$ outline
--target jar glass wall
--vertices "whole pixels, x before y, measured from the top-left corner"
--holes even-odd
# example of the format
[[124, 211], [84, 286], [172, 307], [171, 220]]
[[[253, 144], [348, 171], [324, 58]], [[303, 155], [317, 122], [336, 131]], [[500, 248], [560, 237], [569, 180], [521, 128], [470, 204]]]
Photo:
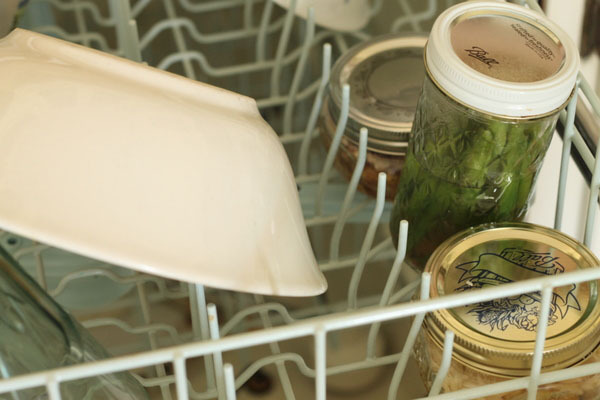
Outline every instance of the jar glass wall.
[[[20, 266], [4, 249], [0, 247], [0, 339], [0, 378], [5, 379], [25, 374], [110, 358], [108, 352], [69, 314], [60, 307]], [[135, 378], [127, 372], [119, 372], [63, 382], [60, 386], [61, 398], [67, 400], [87, 399], [92, 400], [144, 400], [148, 398], [146, 391]], [[39, 399], [46, 398], [46, 388], [42, 386], [12, 393], [10, 398], [27, 399]], [[6, 398], [0, 392], [0, 398]]]
[[[556, 383], [541, 385], [538, 389], [537, 400], [600, 400], [600, 394], [597, 390], [600, 386], [600, 375], [596, 374], [573, 379], [565, 380]], [[448, 372], [442, 386], [441, 393], [447, 393], [464, 389], [474, 388], [507, 380], [511, 378], [492, 375], [463, 364], [452, 358]], [[442, 356], [442, 345], [435, 342], [427, 332], [425, 325], [418, 336], [413, 350], [413, 354], [419, 366], [419, 371], [425, 386], [429, 391], [440, 367]], [[527, 390], [523, 389], [490, 396], [482, 397], [481, 400], [527, 400]], [[597, 349], [584, 360], [582, 364], [592, 363], [600, 361], [600, 351]]]
[[[378, 173], [385, 172], [387, 176], [386, 187], [386, 200], [393, 201], [395, 196], [398, 185], [398, 180], [404, 164], [404, 155], [400, 153], [396, 154], [388, 154], [367, 149], [365, 164], [358, 185], [358, 190], [372, 197], [376, 197], [377, 191]], [[345, 179], [349, 181], [355, 169], [359, 154], [359, 147], [357, 143], [344, 134], [341, 139], [337, 154], [335, 160], [335, 167]], [[336, 123], [329, 112], [328, 102], [326, 99], [319, 121], [319, 129], [321, 139], [326, 149], [329, 150], [336, 128]]]
[[446, 94], [427, 76], [424, 82], [413, 125], [404, 169], [399, 182], [390, 224], [393, 240], [397, 244], [399, 222], [405, 218], [409, 223], [407, 261], [415, 268], [422, 270], [428, 258], [438, 245], [455, 233], [469, 227], [488, 222], [505, 221], [521, 221], [525, 215], [535, 181], [541, 166], [544, 155], [550, 143], [560, 109], [540, 117], [512, 119], [503, 118], [469, 108], [454, 100]]
[[[348, 115], [344, 127], [339, 148], [336, 154], [335, 166], [344, 178], [350, 180], [358, 159], [360, 135], [361, 128], [368, 129], [366, 159], [363, 171], [358, 184], [358, 190], [372, 197], [377, 196], [378, 174], [382, 172], [387, 174], [386, 199], [393, 202], [398, 181], [404, 162], [411, 127], [425, 72], [423, 61], [423, 51], [426, 41], [426, 36], [392, 33], [367, 40], [349, 49], [337, 60], [331, 72], [327, 96], [324, 100], [320, 116], [319, 127], [320, 134], [325, 147], [329, 149], [342, 113], [347, 111]], [[347, 110], [343, 110], [345, 86], [349, 94]]]

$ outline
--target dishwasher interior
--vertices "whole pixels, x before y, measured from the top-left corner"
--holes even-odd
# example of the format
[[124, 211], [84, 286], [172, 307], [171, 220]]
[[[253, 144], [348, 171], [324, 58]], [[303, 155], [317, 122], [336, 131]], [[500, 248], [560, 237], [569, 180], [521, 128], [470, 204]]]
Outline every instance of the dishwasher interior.
[[[318, 135], [317, 120], [332, 63], [352, 45], [388, 32], [427, 33], [438, 13], [457, 2], [450, 0], [372, 0], [368, 24], [360, 31], [336, 32], [316, 25], [314, 14], [305, 19], [292, 12], [303, 0], [292, 0], [288, 11], [270, 0], [31, 0], [19, 26], [120, 56], [255, 98], [261, 115], [279, 135], [294, 169], [304, 216], [315, 255], [330, 287], [325, 294], [312, 298], [273, 297], [226, 291], [157, 277], [76, 255], [4, 231], [0, 237], [3, 245], [56, 300], [74, 315], [116, 358], [104, 362], [105, 368], [132, 371], [153, 399], [213, 399], [217, 398], [262, 399], [410, 399], [428, 396], [410, 352], [415, 335], [408, 332], [420, 312], [410, 305], [422, 285], [420, 276], [402, 263], [402, 255], [397, 253], [387, 228], [391, 206], [379, 190], [376, 200], [356, 191], [356, 183], [348, 184], [333, 167], [333, 151], [327, 152]], [[563, 132], [574, 133], [572, 141], [577, 157], [567, 157], [568, 174], [559, 180], [563, 139], [556, 133], [528, 219], [551, 227], [556, 207], [579, 210], [579, 215], [565, 219], [563, 230], [580, 239], [586, 225], [595, 230], [594, 213], [598, 203], [586, 200], [598, 198], [597, 184], [590, 189], [578, 168], [596, 171], [595, 156], [563, 113]], [[4, 381], [3, 392], [20, 385], [50, 385], [50, 376], [61, 377], [47, 373], [34, 374], [30, 381]], [[582, 85], [581, 95], [597, 103], [592, 91]], [[588, 235], [585, 242], [594, 249], [598, 235]], [[93, 370], [74, 366], [75, 374], [94, 374]], [[559, 191], [567, 192], [565, 203], [555, 201]]]

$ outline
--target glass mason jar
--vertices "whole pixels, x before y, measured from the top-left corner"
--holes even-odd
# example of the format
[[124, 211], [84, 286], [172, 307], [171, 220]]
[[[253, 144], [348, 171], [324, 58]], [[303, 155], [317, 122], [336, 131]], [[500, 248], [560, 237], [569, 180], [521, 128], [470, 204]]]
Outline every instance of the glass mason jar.
[[358, 186], [358, 190], [372, 197], [376, 197], [378, 174], [383, 171], [387, 174], [386, 200], [393, 201], [405, 158], [409, 135], [424, 75], [423, 58], [423, 50], [426, 40], [424, 36], [400, 34], [387, 34], [364, 42], [351, 48], [337, 60], [332, 70], [329, 85], [329, 92], [324, 100], [319, 121], [319, 130], [324, 145], [328, 150], [335, 134], [342, 105], [342, 90], [345, 84], [349, 86], [350, 93], [348, 118], [335, 159], [335, 167], [347, 181], [351, 178], [358, 158], [360, 130], [363, 126], [368, 129], [367, 150], [365, 165]]
[[393, 240], [397, 243], [399, 223], [403, 218], [409, 222], [407, 261], [414, 268], [422, 271], [428, 258], [438, 245], [454, 233], [471, 226], [494, 221], [520, 221], [525, 216], [535, 181], [553, 134], [558, 116], [573, 92], [579, 63], [576, 47], [561, 30], [542, 16], [520, 6], [502, 3], [465, 2], [447, 10], [435, 21], [425, 52], [426, 76], [414, 120], [405, 163], [399, 182], [390, 224]]
[[[108, 353], [92, 336], [39, 287], [20, 267], [4, 249], [0, 248], [0, 378], [4, 379], [32, 372], [38, 372], [108, 358]], [[67, 400], [95, 399], [100, 400], [142, 400], [148, 398], [144, 389], [133, 376], [125, 372], [120, 372], [60, 383], [61, 398]], [[46, 387], [39, 387], [6, 394], [0, 393], [0, 398], [37, 399], [46, 399]]]
[[[535, 292], [475, 303], [451, 309], [440, 309], [427, 314], [414, 347], [414, 354], [426, 387], [430, 388], [441, 363], [445, 332], [450, 329], [455, 335], [450, 367], [442, 386], [442, 392], [452, 392], [530, 375], [541, 306], [541, 292]], [[427, 263], [426, 271], [431, 273], [430, 299], [528, 279], [542, 277], [599, 266], [600, 262], [591, 251], [575, 240], [555, 230], [531, 224], [519, 223], [496, 223], [470, 228], [453, 236], [438, 247]], [[600, 300], [597, 280], [554, 288], [551, 298], [541, 369], [542, 373], [600, 361]], [[591, 400], [600, 398], [600, 373], [542, 385], [538, 388], [537, 399], [551, 400]], [[485, 400], [527, 400], [527, 390], [523, 389], [481, 398]]]

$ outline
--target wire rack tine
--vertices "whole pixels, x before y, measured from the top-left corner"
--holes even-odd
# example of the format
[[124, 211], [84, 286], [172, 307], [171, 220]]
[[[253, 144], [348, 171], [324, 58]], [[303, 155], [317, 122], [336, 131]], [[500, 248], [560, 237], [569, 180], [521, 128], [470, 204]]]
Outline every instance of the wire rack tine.
[[[294, 400], [295, 398], [294, 392], [284, 361], [276, 361], [276, 367], [277, 373], [285, 395], [285, 398]], [[264, 328], [271, 328], [272, 324], [269, 315], [269, 308], [262, 308], [259, 312], [260, 317], [263, 324]], [[272, 354], [277, 355], [281, 354], [281, 350], [279, 345], [276, 341], [269, 344], [270, 349]], [[264, 304], [264, 298], [260, 295], [254, 295], [255, 299], [258, 304]]]
[[254, 0], [244, 0], [243, 11], [243, 23], [244, 29], [251, 29], [253, 25], [253, 16], [252, 14], [253, 10]]
[[151, 0], [139, 0], [132, 6], [132, 10], [131, 14], [133, 18], [137, 18], [142, 11], [151, 3]]
[[138, 62], [142, 62], [141, 50], [136, 21], [132, 17], [132, 13], [129, 0], [111, 0], [112, 10], [112, 14], [115, 21], [115, 26], [117, 35], [118, 49], [118, 53], [131, 60]]
[[41, 254], [43, 250], [41, 249], [36, 250], [34, 253], [36, 268], [36, 275], [37, 281], [43, 289], [47, 291], [48, 289], [46, 275], [45, 267], [43, 258]]
[[290, 0], [289, 8], [288, 8], [284, 24], [279, 40], [276, 52], [275, 63], [271, 76], [271, 89], [270, 93], [271, 97], [278, 96], [280, 93], [280, 78], [282, 66], [282, 62], [287, 48], [295, 14], [294, 14], [296, 6], [297, 0]]
[[[406, 247], [408, 231], [408, 223], [406, 220], [402, 220], [399, 225], [398, 250], [391, 269], [379, 303], [380, 306], [388, 305], [402, 268], [406, 253]], [[367, 357], [370, 358], [374, 357], [376, 338], [381, 325], [380, 323], [375, 323], [370, 328], [367, 343]]]
[[[138, 282], [136, 286], [137, 287], [140, 309], [144, 323], [147, 325], [151, 324], [151, 317], [150, 306], [147, 295], [144, 282]], [[158, 343], [156, 337], [155, 332], [151, 331], [147, 333], [148, 341], [151, 349], [155, 351], [158, 347]], [[167, 383], [160, 386], [163, 399], [167, 400], [171, 400], [172, 397]], [[164, 364], [156, 364], [154, 369], [157, 376], [162, 377], [167, 376]]]
[[182, 353], [180, 352], [174, 354], [173, 364], [175, 376], [176, 390], [178, 400], [185, 400], [189, 399], [188, 387], [187, 374], [186, 364], [185, 363], [186, 361]]
[[298, 169], [297, 174], [300, 176], [307, 174], [308, 155], [312, 137], [317, 121], [326, 88], [328, 84], [331, 65], [331, 46], [328, 42], [323, 45], [322, 62], [322, 68], [321, 79], [319, 85], [308, 120], [307, 124], [301, 144], [298, 160]]
[[550, 308], [550, 304], [553, 293], [553, 286], [547, 286], [542, 290], [541, 307], [538, 319], [538, 323], [536, 335], [536, 339], [530, 374], [530, 378], [528, 388], [527, 400], [535, 400], [537, 395], [537, 389], [539, 385], [540, 374], [542, 365], [543, 353]]
[[236, 400], [236, 393], [235, 378], [233, 366], [228, 363], [223, 366], [223, 372], [225, 381], [226, 393], [226, 400]]
[[117, 49], [118, 53], [124, 55], [127, 59], [132, 59], [130, 45], [130, 35], [128, 23], [131, 18], [131, 14], [130, 5], [128, 0], [111, 0], [109, 4], [111, 11], [111, 16], [114, 21], [117, 39]]
[[326, 331], [319, 327], [314, 334], [315, 346], [315, 372], [316, 376], [315, 381], [315, 396], [316, 400], [326, 400], [326, 380], [327, 376], [326, 369]]
[[323, 203], [325, 190], [329, 179], [329, 174], [333, 165], [347, 122], [349, 112], [350, 88], [348, 84], [345, 84], [342, 89], [342, 101], [339, 120], [329, 149], [326, 158], [319, 181], [315, 205], [315, 211], [314, 216], [321, 216], [322, 214]]
[[267, 0], [264, 7], [262, 12], [260, 26], [256, 42], [256, 61], [260, 62], [265, 60], [265, 51], [267, 28], [269, 22], [272, 14], [273, 6], [273, 0]]
[[[49, 400], [61, 400], [62, 398], [60, 391], [60, 388], [59, 383], [53, 376], [49, 376], [47, 380], [46, 386]], [[18, 398], [21, 396], [18, 396], [14, 398]]]
[[[213, 359], [217, 392], [218, 394], [218, 399], [224, 399], [225, 393], [224, 383], [223, 376], [223, 364], [222, 353], [219, 351], [215, 351], [213, 354]], [[215, 305], [211, 303], [207, 307], [208, 316], [210, 331], [211, 340], [217, 340], [220, 338], [217, 311]]]
[[380, 307], [389, 304], [390, 297], [399, 277], [406, 254], [407, 247], [408, 229], [409, 225], [407, 220], [402, 220], [399, 225], [398, 249], [385, 287], [380, 300]]
[[385, 202], [386, 181], [387, 177], [385, 173], [381, 172], [378, 175], [377, 195], [376, 202], [372, 218], [369, 224], [359, 255], [358, 261], [353, 271], [348, 291], [348, 308], [353, 309], [357, 308], [358, 287], [360, 283], [364, 268], [367, 261], [367, 254], [371, 247], [382, 215]]
[[85, 3], [80, 3], [74, 9], [77, 28], [82, 35], [82, 44], [87, 47], [89, 47], [90, 43], [87, 35], [84, 35], [88, 32], [87, 30], [87, 26], [81, 5]]
[[303, 76], [306, 68], [306, 64], [314, 36], [315, 29], [314, 8], [310, 6], [308, 13], [306, 24], [306, 31], [301, 53], [292, 81], [286, 105], [284, 110], [283, 129], [283, 133], [292, 133], [292, 118], [294, 107], [296, 103], [296, 96]]
[[590, 247], [592, 242], [596, 213], [598, 206], [598, 197], [600, 185], [600, 145], [598, 145], [596, 150], [593, 173], [590, 184], [590, 193], [588, 199], [584, 239], [583, 241], [586, 246]]
[[452, 356], [453, 345], [454, 339], [454, 332], [450, 330], [446, 330], [445, 334], [442, 357], [442, 361], [441, 362], [435, 378], [430, 390], [429, 396], [433, 396], [438, 394], [441, 392], [442, 386], [447, 374], [450, 367]]
[[194, 340], [202, 340], [201, 326], [199, 309], [198, 308], [198, 301], [197, 301], [195, 284], [189, 283], [188, 286], [189, 297], [190, 311], [190, 315], [192, 326], [192, 332]]
[[[586, 218], [584, 239], [584, 243], [587, 247], [591, 245], [593, 238], [593, 231], [595, 220], [595, 215], [597, 207], [598, 195], [598, 187], [600, 184], [600, 145], [598, 145], [594, 157], [593, 170], [592, 178], [590, 184], [590, 195], [588, 199], [588, 204]], [[592, 108], [595, 115], [598, 116], [600, 113], [600, 100], [595, 91], [580, 72], [578, 78], [578, 82], [579, 86]], [[532, 0], [528, 0], [528, 2], [533, 7], [540, 9], [538, 4]], [[582, 141], [580, 136], [573, 138]], [[583, 148], [588, 148], [584, 144]]]
[[128, 58], [134, 61], [138, 62], [142, 62], [141, 46], [139, 40], [139, 34], [137, 26], [137, 23], [135, 19], [130, 19], [127, 24], [128, 42]]
[[[183, 53], [187, 51], [187, 48], [185, 43], [185, 39], [181, 28], [177, 26], [173, 26], [172, 31], [173, 37], [175, 41], [178, 52]], [[176, 18], [175, 8], [173, 4], [172, 0], [163, 0], [163, 5], [168, 18], [172, 20]], [[185, 74], [188, 78], [192, 79], [196, 79], [196, 75], [193, 66], [190, 59], [184, 59], [183, 63]]]
[[[397, 363], [388, 391], [388, 400], [396, 400], [399, 386], [405, 371], [408, 360], [425, 316], [425, 313], [418, 313], [415, 317], [408, 333], [401, 355], [401, 357]], [[422, 300], [426, 300], [429, 298], [430, 282], [431, 277], [429, 273], [425, 272], [421, 275], [420, 298]]]
[[[199, 326], [200, 335], [201, 340], [207, 340], [211, 338], [211, 330], [208, 309], [206, 301], [205, 290], [203, 285], [195, 284], [194, 287], [194, 295], [196, 302], [195, 309], [198, 313], [197, 318]], [[215, 373], [214, 374], [215, 368], [213, 360], [210, 356], [205, 356], [204, 360], [207, 382], [207, 389], [215, 389], [217, 384]]]
[[571, 156], [571, 147], [574, 134], [574, 123], [578, 92], [578, 82], [577, 82], [571, 99], [569, 102], [567, 109], [567, 115], [563, 137], [563, 144], [560, 168], [560, 174], [558, 186], [557, 202], [555, 212], [555, 217], [554, 228], [560, 231], [562, 224], [565, 196], [565, 191], [568, 173], [568, 166]]
[[347, 218], [348, 211], [354, 198], [358, 184], [362, 174], [366, 160], [368, 134], [368, 130], [363, 127], [360, 131], [358, 153], [356, 164], [345, 194], [339, 214], [334, 226], [330, 241], [330, 251], [329, 258], [330, 262], [338, 261], [341, 238]]

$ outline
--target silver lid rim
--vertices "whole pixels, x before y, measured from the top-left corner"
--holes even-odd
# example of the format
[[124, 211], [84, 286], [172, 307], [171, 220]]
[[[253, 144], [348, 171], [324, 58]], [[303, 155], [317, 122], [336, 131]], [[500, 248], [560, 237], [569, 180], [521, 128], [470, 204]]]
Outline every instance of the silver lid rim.
[[[423, 52], [427, 39], [427, 35], [409, 35], [393, 33], [381, 36], [373, 40], [364, 42], [352, 48], [337, 60], [331, 72], [329, 88], [329, 113], [336, 122], [340, 113], [343, 82], [347, 79], [348, 72], [344, 70], [350, 62], [359, 56], [361, 61], [380, 53], [395, 49], [417, 50]], [[387, 121], [383, 119], [370, 117], [350, 105], [348, 121], [346, 131], [349, 137], [358, 143], [359, 132], [362, 127], [366, 127], [369, 131], [369, 145], [381, 152], [397, 153], [400, 148], [404, 154], [413, 122], [399, 122]], [[398, 133], [402, 136], [406, 136], [406, 141], [386, 140], [384, 137]]]

